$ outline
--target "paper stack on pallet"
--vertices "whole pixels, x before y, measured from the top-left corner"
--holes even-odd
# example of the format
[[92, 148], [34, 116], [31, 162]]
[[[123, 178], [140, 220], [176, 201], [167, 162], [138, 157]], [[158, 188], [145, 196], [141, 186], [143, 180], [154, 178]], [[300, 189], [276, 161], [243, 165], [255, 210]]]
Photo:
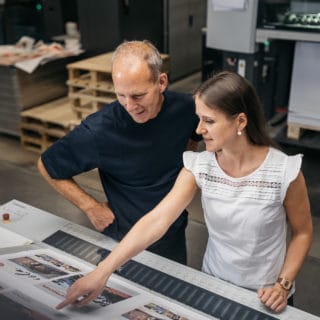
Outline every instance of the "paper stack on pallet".
[[296, 42], [294, 61], [290, 94], [288, 121], [288, 137], [294, 139], [299, 139], [303, 130], [306, 129], [320, 131], [320, 65], [319, 61], [320, 53], [320, 44], [311, 42]]
[[61, 61], [53, 61], [40, 67], [31, 75], [12, 66], [0, 66], [0, 132], [18, 136], [19, 135], [20, 117], [20, 113], [21, 111], [62, 96], [66, 94], [67, 90], [65, 83], [66, 79], [65, 62]]
[[60, 97], [66, 95], [67, 89], [65, 83], [67, 79], [66, 64], [76, 60], [78, 55], [82, 51], [67, 50], [58, 43], [44, 44], [41, 40], [35, 43], [34, 39], [24, 36], [14, 45], [0, 45], [0, 132], [7, 133], [13, 135], [19, 135], [20, 115], [20, 111]]

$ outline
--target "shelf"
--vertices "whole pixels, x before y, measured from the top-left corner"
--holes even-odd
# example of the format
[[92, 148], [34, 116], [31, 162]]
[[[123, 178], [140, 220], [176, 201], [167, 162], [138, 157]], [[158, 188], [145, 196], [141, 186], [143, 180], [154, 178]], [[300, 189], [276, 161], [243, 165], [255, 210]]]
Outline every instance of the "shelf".
[[305, 41], [320, 42], [320, 32], [309, 32], [295, 31], [291, 31], [275, 29], [258, 29], [260, 28], [256, 29], [256, 42], [259, 43], [263, 43], [268, 40], [273, 39], [289, 40], [298, 41]]

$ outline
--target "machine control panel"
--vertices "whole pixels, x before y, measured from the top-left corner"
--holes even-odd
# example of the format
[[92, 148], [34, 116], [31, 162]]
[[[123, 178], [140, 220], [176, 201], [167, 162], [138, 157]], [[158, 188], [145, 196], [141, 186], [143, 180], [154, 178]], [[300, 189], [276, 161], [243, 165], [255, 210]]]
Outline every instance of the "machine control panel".
[[258, 28], [269, 29], [275, 29], [292, 30], [310, 32], [320, 32], [320, 2], [308, 1], [299, 1], [295, 0], [289, 1], [276, 1], [264, 0], [259, 2], [258, 17], [258, 22], [257, 24]]

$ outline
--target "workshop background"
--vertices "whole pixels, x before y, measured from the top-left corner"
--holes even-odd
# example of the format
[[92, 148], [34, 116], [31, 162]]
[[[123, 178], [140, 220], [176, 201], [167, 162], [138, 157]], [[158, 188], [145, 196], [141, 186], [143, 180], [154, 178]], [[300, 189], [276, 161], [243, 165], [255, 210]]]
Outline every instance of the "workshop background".
[[[157, 46], [162, 54], [165, 70], [169, 75], [170, 83], [169, 88], [180, 92], [191, 92], [214, 72], [224, 69], [236, 71], [251, 81], [255, 86], [262, 101], [270, 132], [275, 141], [289, 154], [304, 153], [302, 170], [305, 176], [310, 199], [314, 226], [314, 241], [309, 255], [298, 277], [295, 298], [295, 306], [320, 317], [320, 207], [319, 203], [320, 193], [320, 89], [320, 2], [288, 0], [240, 1], [239, 8], [228, 8], [228, 1], [200, 0], [123, 0], [63, 0], [0, 0], [0, 204], [16, 199], [56, 214], [77, 223], [92, 227], [85, 215], [60, 196], [40, 177], [35, 165], [37, 158], [49, 145], [68, 132], [89, 114], [101, 108], [114, 98], [110, 72], [110, 58], [112, 50], [125, 39], [149, 39]], [[192, 267], [200, 269], [207, 238], [198, 194], [189, 207], [189, 225], [187, 230], [188, 264]], [[78, 182], [97, 198], [103, 200], [104, 194], [95, 170], [77, 178]], [[30, 59], [39, 59], [31, 64], [25, 61]]]

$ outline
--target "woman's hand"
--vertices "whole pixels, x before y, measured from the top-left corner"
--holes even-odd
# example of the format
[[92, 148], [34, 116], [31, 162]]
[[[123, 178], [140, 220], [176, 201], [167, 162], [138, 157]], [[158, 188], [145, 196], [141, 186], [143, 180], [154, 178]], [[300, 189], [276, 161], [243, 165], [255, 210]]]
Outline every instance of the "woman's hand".
[[95, 270], [91, 272], [87, 275], [77, 280], [68, 290], [64, 301], [62, 301], [58, 306], [57, 304], [56, 309], [61, 309], [68, 305], [84, 306], [97, 297], [98, 297], [103, 290], [106, 282], [109, 277], [104, 275], [97, 267]]
[[287, 303], [287, 299], [289, 292], [276, 283], [273, 287], [270, 287], [258, 289], [258, 296], [263, 304], [275, 312], [280, 312], [286, 307]]

